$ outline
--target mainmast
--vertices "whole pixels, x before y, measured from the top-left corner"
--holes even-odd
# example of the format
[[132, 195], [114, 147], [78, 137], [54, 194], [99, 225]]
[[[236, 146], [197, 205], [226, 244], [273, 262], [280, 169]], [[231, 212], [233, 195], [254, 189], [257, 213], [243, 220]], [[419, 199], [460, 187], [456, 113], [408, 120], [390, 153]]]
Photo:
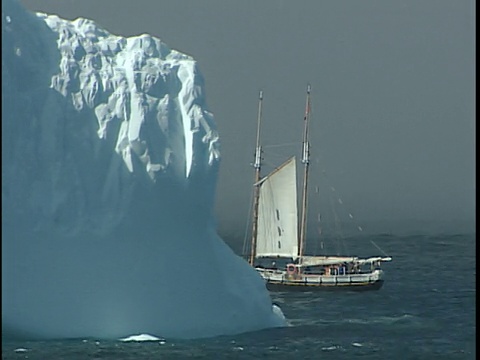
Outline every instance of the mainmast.
[[253, 213], [253, 221], [252, 232], [251, 249], [249, 262], [253, 267], [256, 254], [256, 250], [258, 222], [259, 193], [259, 187], [261, 164], [261, 159], [262, 149], [260, 143], [260, 130], [262, 110], [263, 92], [264, 91], [260, 91], [259, 96], [258, 114], [257, 123], [257, 133], [255, 153], [255, 160], [253, 166], [255, 168], [254, 185]]
[[303, 189], [302, 192], [301, 216], [300, 231], [299, 243], [298, 250], [298, 254], [300, 263], [301, 263], [304, 252], [306, 232], [307, 210], [307, 189], [308, 181], [309, 159], [310, 154], [309, 149], [310, 146], [308, 140], [308, 125], [310, 113], [310, 96], [311, 86], [307, 84], [307, 92], [306, 105], [304, 119], [304, 132], [303, 136], [302, 157], [301, 161], [304, 165]]

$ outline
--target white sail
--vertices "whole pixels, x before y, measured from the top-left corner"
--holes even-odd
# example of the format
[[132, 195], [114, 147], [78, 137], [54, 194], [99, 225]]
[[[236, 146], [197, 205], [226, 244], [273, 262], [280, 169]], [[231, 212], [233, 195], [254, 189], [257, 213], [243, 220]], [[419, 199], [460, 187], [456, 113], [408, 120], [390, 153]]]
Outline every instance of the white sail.
[[264, 256], [283, 256], [296, 258], [298, 254], [297, 200], [296, 175], [296, 164], [295, 157], [292, 157], [261, 181], [259, 195], [258, 224], [256, 255], [260, 257]]

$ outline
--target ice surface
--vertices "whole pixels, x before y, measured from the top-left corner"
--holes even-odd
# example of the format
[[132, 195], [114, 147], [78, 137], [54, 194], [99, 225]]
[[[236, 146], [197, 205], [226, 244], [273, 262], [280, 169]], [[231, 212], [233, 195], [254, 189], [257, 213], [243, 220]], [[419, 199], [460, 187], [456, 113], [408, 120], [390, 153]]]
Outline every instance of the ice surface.
[[194, 59], [171, 49], [158, 39], [145, 34], [129, 38], [114, 36], [87, 19], [67, 21], [54, 16], [28, 13], [16, 0], [2, 2], [2, 328], [23, 337], [64, 338], [123, 338], [132, 334], [149, 334], [156, 337], [192, 338], [237, 333], [286, 324], [279, 308], [273, 308], [262, 279], [218, 237], [215, 230], [213, 207], [219, 162], [219, 140], [213, 116], [206, 105], [202, 76]]

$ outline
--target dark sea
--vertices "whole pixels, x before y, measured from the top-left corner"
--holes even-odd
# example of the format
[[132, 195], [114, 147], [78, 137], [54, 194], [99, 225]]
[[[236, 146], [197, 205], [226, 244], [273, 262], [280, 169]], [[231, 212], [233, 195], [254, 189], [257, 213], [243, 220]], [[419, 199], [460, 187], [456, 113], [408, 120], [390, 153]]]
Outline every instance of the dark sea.
[[[475, 313], [476, 287], [475, 234], [467, 235], [403, 236], [381, 235], [372, 238], [394, 261], [383, 265], [386, 280], [381, 290], [365, 292], [333, 292], [271, 293], [273, 302], [280, 306], [290, 325], [284, 328], [271, 329], [238, 335], [196, 340], [165, 339], [161, 341], [143, 342], [99, 341], [95, 339], [85, 339], [53, 341], [12, 341], [2, 340], [2, 359], [337, 359], [474, 359], [476, 353], [475, 338], [476, 330]], [[348, 249], [361, 255], [360, 239], [349, 239]], [[376, 252], [369, 255], [381, 255]]]

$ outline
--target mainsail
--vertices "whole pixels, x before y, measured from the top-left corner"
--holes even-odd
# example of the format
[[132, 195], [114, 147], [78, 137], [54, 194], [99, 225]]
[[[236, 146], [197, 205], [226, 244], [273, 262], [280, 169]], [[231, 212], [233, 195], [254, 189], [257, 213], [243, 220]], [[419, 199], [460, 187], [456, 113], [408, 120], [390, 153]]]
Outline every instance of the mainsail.
[[298, 252], [297, 200], [296, 169], [295, 157], [292, 157], [270, 174], [261, 180], [259, 187], [258, 229], [256, 245], [256, 257], [262, 257], [280, 256], [297, 258]]

